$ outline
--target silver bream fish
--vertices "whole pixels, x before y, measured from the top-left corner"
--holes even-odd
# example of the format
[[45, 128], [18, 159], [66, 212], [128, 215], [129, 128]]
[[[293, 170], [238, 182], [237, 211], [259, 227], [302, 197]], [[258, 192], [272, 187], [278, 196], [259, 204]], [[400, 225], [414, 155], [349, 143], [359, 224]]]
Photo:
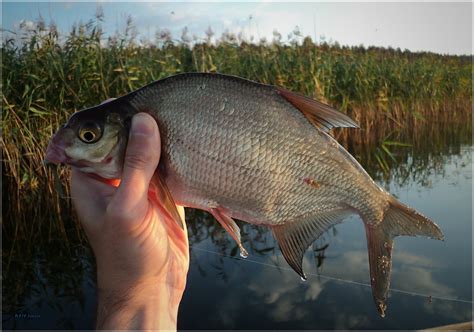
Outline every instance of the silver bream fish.
[[356, 123], [345, 115], [324, 104], [282, 88], [258, 83], [232, 76], [204, 73], [188, 73], [173, 76], [157, 81], [117, 99], [73, 114], [69, 120], [53, 137], [48, 148], [46, 160], [50, 162], [71, 164], [83, 171], [97, 174], [105, 178], [120, 178], [131, 118], [137, 112], [148, 112], [159, 124], [162, 142], [162, 154], [158, 170], [161, 195], [169, 202], [167, 206], [172, 217], [181, 222], [173, 203], [209, 211], [237, 242], [243, 256], [247, 254], [241, 243], [239, 229], [232, 217], [254, 224], [270, 227], [287, 262], [301, 277], [305, 278], [302, 266], [304, 251], [328, 228], [352, 214], [358, 214], [365, 224], [373, 296], [379, 313], [384, 316], [391, 273], [393, 238], [399, 235], [421, 235], [442, 240], [443, 236], [438, 226], [424, 216], [399, 202], [375, 183], [355, 159], [326, 132], [334, 127], [357, 127]]

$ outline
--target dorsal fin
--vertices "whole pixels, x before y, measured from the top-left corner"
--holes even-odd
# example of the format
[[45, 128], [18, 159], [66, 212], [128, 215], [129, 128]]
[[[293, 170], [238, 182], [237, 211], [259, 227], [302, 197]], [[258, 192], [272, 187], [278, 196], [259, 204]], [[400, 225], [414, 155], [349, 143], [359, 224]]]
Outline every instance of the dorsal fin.
[[304, 114], [307, 119], [316, 127], [321, 130], [326, 132], [335, 127], [346, 127], [359, 128], [358, 124], [348, 116], [325, 104], [302, 95], [277, 87], [277, 92], [289, 102]]
[[321, 212], [316, 215], [304, 220], [292, 221], [279, 225], [273, 226], [272, 230], [284, 257], [288, 263], [302, 278], [306, 279], [302, 266], [303, 257], [306, 250], [319, 236], [332, 226], [342, 221], [344, 218], [353, 213], [350, 209], [340, 209]]

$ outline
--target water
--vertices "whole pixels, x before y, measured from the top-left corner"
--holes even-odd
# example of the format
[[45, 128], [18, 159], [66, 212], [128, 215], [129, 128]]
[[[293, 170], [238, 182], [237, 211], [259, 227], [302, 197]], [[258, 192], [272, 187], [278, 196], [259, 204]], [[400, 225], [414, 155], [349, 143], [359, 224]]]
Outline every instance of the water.
[[[445, 242], [421, 238], [399, 237], [395, 239], [391, 288], [385, 319], [378, 315], [371, 294], [364, 227], [360, 220], [354, 216], [330, 230], [314, 243], [306, 253], [303, 266], [308, 279], [304, 282], [285, 262], [269, 230], [240, 222], [243, 243], [249, 254], [248, 258], [241, 259], [238, 247], [213, 218], [201, 211], [187, 211], [188, 226], [191, 248], [191, 263], [186, 291], [180, 307], [178, 328], [183, 329], [418, 329], [472, 320], [472, 147], [468, 145], [454, 145], [447, 143], [441, 149], [434, 149], [428, 144], [425, 148], [404, 154], [402, 161], [392, 168], [390, 177], [385, 177], [375, 165], [364, 165], [376, 180], [401, 200], [436, 221], [445, 234]], [[8, 268], [7, 278], [3, 279], [3, 329], [62, 328], [88, 329], [94, 327], [96, 295], [93, 259], [89, 249], [80, 243], [64, 246], [62, 240], [53, 240], [46, 245], [37, 244], [33, 252], [22, 258], [20, 254], [4, 263], [3, 269]]]
[[285, 262], [270, 234], [250, 225], [243, 224], [243, 233], [248, 234], [245, 245], [249, 250], [249, 258], [244, 261], [232, 254], [231, 248], [235, 245], [229, 241], [228, 247], [208, 238], [192, 245], [192, 264], [188, 279], [188, 288], [181, 306], [179, 327], [183, 329], [350, 329], [419, 329], [472, 320], [472, 192], [471, 147], [465, 145], [457, 155], [445, 155], [443, 165], [428, 164], [426, 169], [428, 173], [410, 177], [402, 181], [399, 177], [390, 179], [386, 187], [402, 201], [409, 204], [437, 222], [445, 234], [445, 242], [422, 238], [398, 237], [395, 240], [391, 289], [385, 318], [379, 317], [374, 305], [371, 294], [364, 227], [359, 219], [354, 217], [325, 234], [305, 255], [304, 267], [308, 280], [303, 283]]

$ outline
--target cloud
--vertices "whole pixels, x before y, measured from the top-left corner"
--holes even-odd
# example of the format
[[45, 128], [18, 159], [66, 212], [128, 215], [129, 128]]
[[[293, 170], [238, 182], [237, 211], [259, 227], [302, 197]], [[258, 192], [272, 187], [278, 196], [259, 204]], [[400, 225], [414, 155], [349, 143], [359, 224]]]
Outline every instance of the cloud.
[[[323, 35], [344, 45], [366, 45], [387, 46], [459, 54], [471, 54], [472, 36], [470, 11], [471, 3], [444, 4], [440, 3], [329, 3], [238, 2], [216, 2], [208, 3], [186, 2], [143, 2], [135, 3], [100, 1], [100, 5], [104, 8], [106, 33], [113, 34], [117, 26], [121, 26], [120, 13], [132, 13], [136, 27], [142, 35], [159, 28], [165, 28], [171, 31], [175, 38], [179, 38], [182, 29], [187, 25], [190, 35], [202, 36], [209, 25], [219, 37], [226, 29], [235, 34], [242, 33], [247, 39], [251, 37], [273, 40], [273, 30], [277, 29], [282, 35], [284, 41], [297, 25], [303, 35], [309, 35], [314, 38]], [[54, 3], [34, 4], [44, 9], [47, 13], [50, 9], [60, 31], [69, 31], [72, 23], [91, 19], [97, 3], [75, 2]], [[32, 19], [31, 5], [5, 3], [4, 9], [5, 17], [4, 28], [13, 29], [13, 23], [23, 19]]]
[[368, 258], [366, 250], [354, 250], [345, 252], [338, 256], [333, 258], [332, 264], [326, 264], [324, 267], [324, 271], [323, 275], [332, 276], [337, 278], [346, 279], [350, 279], [356, 282], [368, 282], [370, 279], [369, 275]]
[[[314, 278], [305, 282], [301, 281], [299, 277], [292, 271], [286, 270], [287, 264], [279, 253], [277, 265], [284, 264], [280, 266], [285, 268], [285, 270], [278, 271], [273, 268], [263, 267], [259, 270], [258, 275], [251, 278], [249, 284], [245, 286], [246, 291], [236, 288], [229, 289], [223, 302], [219, 304], [220, 309], [220, 319], [228, 321], [236, 318], [232, 316], [232, 312], [238, 311], [242, 304], [241, 294], [252, 294], [252, 303], [261, 303], [265, 308], [265, 314], [269, 316], [273, 320], [277, 322], [310, 319], [313, 313], [310, 303], [317, 301], [325, 286], [328, 281], [326, 280], [319, 281]], [[308, 268], [311, 263], [309, 259], [305, 259], [304, 265]], [[262, 287], [262, 285], [272, 285], [272, 287]]]
[[417, 267], [410, 267], [402, 270], [397, 276], [397, 285], [404, 290], [411, 291], [422, 294], [440, 296], [451, 297], [455, 296], [455, 291], [450, 287], [444, 284], [437, 281], [433, 278], [433, 272], [425, 268]]
[[399, 265], [397, 264], [404, 265], [415, 266], [429, 268], [440, 267], [441, 264], [430, 258], [422, 256], [412, 254], [405, 251], [396, 251], [393, 256], [394, 265]]
[[35, 30], [36, 28], [36, 23], [30, 20], [21, 20], [16, 24], [14, 25], [18, 27], [18, 28], [23, 29], [29, 31]]
[[[268, 314], [276, 321], [286, 321], [295, 319], [300, 320], [309, 319], [314, 313], [310, 303], [317, 302], [325, 287], [329, 280], [323, 279], [319, 280], [313, 277], [309, 277], [307, 281], [301, 281], [294, 271], [286, 270], [287, 264], [280, 252], [277, 257], [277, 265], [286, 268], [278, 273], [273, 269], [268, 268], [262, 269], [260, 274], [248, 285], [248, 289], [252, 291], [257, 297], [261, 298], [263, 303], [267, 304]], [[314, 263], [307, 255], [303, 262], [304, 271], [310, 271], [314, 267]], [[261, 288], [262, 283], [269, 285], [275, 285], [269, 293], [267, 287]]]
[[[436, 280], [434, 276], [435, 272], [442, 267], [439, 263], [430, 258], [406, 252], [395, 252], [393, 253], [391, 289], [399, 289], [403, 291], [418, 293], [429, 295], [452, 297], [457, 295], [454, 289]], [[351, 251], [342, 253], [339, 257], [335, 257], [333, 261], [325, 266], [323, 275], [331, 276], [336, 278], [349, 279], [356, 282], [369, 283], [369, 271], [367, 251]]]

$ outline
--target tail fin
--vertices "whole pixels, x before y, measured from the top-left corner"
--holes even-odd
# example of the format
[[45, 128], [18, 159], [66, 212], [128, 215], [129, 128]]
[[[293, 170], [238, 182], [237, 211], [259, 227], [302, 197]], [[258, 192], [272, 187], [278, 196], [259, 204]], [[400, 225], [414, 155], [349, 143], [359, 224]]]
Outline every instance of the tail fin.
[[438, 226], [426, 217], [420, 214], [416, 211], [398, 202], [395, 198], [391, 197], [389, 201], [389, 209], [386, 211], [382, 222], [374, 226], [367, 224], [365, 225], [368, 244], [368, 250], [371, 282], [374, 301], [381, 316], [384, 317], [386, 308], [386, 298], [390, 283], [390, 278], [392, 261], [393, 237], [400, 235], [417, 236], [419, 235], [442, 240], [444, 236]]

